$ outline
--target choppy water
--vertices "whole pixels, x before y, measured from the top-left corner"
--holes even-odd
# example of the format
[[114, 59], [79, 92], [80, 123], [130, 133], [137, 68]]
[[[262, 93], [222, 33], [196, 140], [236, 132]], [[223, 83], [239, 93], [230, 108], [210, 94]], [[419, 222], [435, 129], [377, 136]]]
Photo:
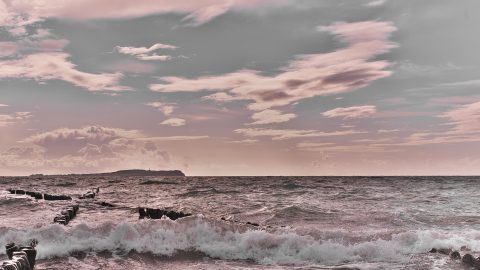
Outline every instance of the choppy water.
[[[38, 240], [38, 269], [324, 269], [465, 269], [444, 255], [427, 253], [433, 247], [461, 249], [477, 255], [480, 250], [480, 177], [143, 177], [131, 178], [64, 176], [60, 177], [0, 178], [0, 246], [12, 241], [21, 242], [33, 238]], [[66, 194], [76, 198], [94, 187], [100, 187], [100, 194], [93, 200], [75, 200], [81, 205], [77, 217], [66, 226], [52, 224], [53, 217], [65, 206], [73, 202], [36, 200], [28, 196], [9, 194], [6, 188], [18, 188], [55, 194]], [[193, 213], [193, 216], [178, 220], [138, 220], [138, 206], [169, 209]], [[117, 205], [112, 208], [97, 205], [103, 201]], [[0, 260], [5, 258], [4, 250], [0, 248]], [[259, 223], [259, 227], [247, 225], [246, 222]]]

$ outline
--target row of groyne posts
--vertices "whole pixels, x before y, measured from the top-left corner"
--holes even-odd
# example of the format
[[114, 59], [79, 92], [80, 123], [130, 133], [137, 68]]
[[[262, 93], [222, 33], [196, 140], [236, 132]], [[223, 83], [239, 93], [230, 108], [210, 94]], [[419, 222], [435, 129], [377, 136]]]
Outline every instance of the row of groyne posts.
[[24, 246], [18, 246], [14, 243], [10, 243], [6, 245], [6, 253], [9, 259], [5, 261], [0, 265], [0, 270], [33, 270], [35, 266], [36, 256], [37, 252], [35, 248], [36, 244], [36, 240], [33, 240], [30, 245]]
[[[160, 219], [165, 216], [172, 220], [174, 220], [185, 217], [191, 216], [192, 214], [170, 210], [167, 210], [151, 208], [139, 207], [138, 209], [139, 219], [143, 219], [147, 218], [152, 219]], [[12, 194], [23, 195], [27, 195], [32, 197], [38, 200], [42, 199], [50, 201], [67, 200], [73, 200], [71, 196], [65, 195], [58, 195], [44, 194], [37, 192], [28, 191], [17, 189], [7, 189]], [[55, 223], [66, 225], [76, 216], [79, 210], [80, 206], [79, 204], [73, 204], [62, 209], [60, 213], [53, 220], [54, 224]], [[82, 196], [77, 197], [82, 200], [87, 199], [94, 199], [101, 189], [95, 187], [93, 190], [81, 195]], [[109, 207], [116, 207], [112, 204], [107, 202], [99, 202], [98, 204], [102, 206]]]
[[[44, 193], [46, 194], [38, 193], [40, 192], [27, 191], [19, 189], [7, 189], [12, 194], [23, 195], [27, 195], [32, 197], [37, 200], [41, 200], [41, 199], [49, 201], [55, 201], [66, 200], [70, 201], [73, 200], [71, 196], [65, 195], [55, 195]], [[61, 210], [59, 214], [54, 217], [53, 222], [56, 223], [66, 225], [74, 218], [75, 218], [80, 207], [79, 204], [73, 204], [66, 207]], [[80, 196], [79, 199], [86, 199], [90, 198], [93, 199], [99, 191], [99, 187]]]

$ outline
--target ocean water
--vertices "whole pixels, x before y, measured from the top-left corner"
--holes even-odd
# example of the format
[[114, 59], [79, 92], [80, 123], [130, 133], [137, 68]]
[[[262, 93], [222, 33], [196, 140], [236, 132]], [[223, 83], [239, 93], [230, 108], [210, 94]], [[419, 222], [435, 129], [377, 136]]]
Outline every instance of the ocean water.
[[[480, 177], [165, 177], [45, 176], [35, 177], [0, 178], [0, 246], [10, 242], [25, 243], [33, 238], [39, 240], [36, 269], [358, 269], [466, 269], [445, 255], [428, 253], [431, 248], [452, 248], [478, 256], [480, 251]], [[139, 219], [138, 206], [180, 211], [194, 215], [174, 221], [164, 218], [159, 220]], [[25, 195], [9, 194], [7, 188], [13, 188], [72, 196], [74, 201], [53, 201], [37, 200]], [[77, 217], [66, 226], [53, 223], [53, 218], [64, 207], [73, 203], [81, 204]], [[96, 187], [101, 191], [95, 199], [78, 200], [79, 196]], [[0, 260], [6, 259], [5, 250], [0, 248]], [[100, 206], [100, 202], [112, 203], [114, 207]], [[246, 222], [260, 224], [255, 226]]]

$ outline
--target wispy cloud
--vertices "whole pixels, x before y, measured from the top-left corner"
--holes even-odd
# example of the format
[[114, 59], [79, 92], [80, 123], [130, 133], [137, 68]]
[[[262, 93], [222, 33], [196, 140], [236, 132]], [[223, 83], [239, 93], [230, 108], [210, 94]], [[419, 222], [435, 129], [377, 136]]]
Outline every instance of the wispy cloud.
[[303, 55], [292, 61], [275, 76], [266, 76], [255, 70], [240, 70], [236, 72], [215, 76], [206, 76], [193, 79], [178, 77], [160, 77], [163, 83], [150, 85], [151, 90], [159, 92], [184, 92], [215, 91], [220, 92], [209, 96], [206, 98], [222, 102], [237, 100], [253, 101], [247, 108], [258, 111], [291, 104], [300, 100], [316, 96], [333, 95], [352, 91], [366, 86], [373, 81], [389, 76], [392, 72], [385, 70], [390, 64], [385, 61], [370, 61], [368, 60], [388, 51], [396, 45], [388, 41], [389, 34], [397, 29], [389, 22], [368, 21], [355, 23], [340, 23], [319, 28], [320, 31], [328, 31], [347, 43], [347, 47], [330, 53], [320, 54]]
[[156, 102], [145, 103], [147, 104], [145, 105], [155, 108], [160, 111], [165, 115], [167, 116], [172, 114], [175, 109], [175, 104], [170, 103], [166, 103], [158, 101]]
[[375, 0], [373, 1], [372, 1], [366, 4], [366, 6], [373, 7], [380, 6], [384, 5], [387, 1], [388, 0]]
[[0, 42], [0, 58], [11, 56], [16, 54], [19, 49], [17, 44], [14, 42], [7, 42], [3, 41], [5, 42]]
[[165, 120], [160, 124], [165, 125], [176, 127], [183, 126], [186, 124], [186, 120], [185, 119], [177, 118], [172, 118]]
[[320, 137], [341, 136], [345, 136], [349, 135], [366, 133], [362, 131], [350, 130], [338, 131], [328, 132], [324, 132], [316, 130], [306, 130], [284, 129], [274, 129], [252, 128], [247, 128], [245, 129], [237, 129], [233, 132], [241, 134], [248, 137], [272, 137], [272, 140], [282, 140], [298, 138]]
[[[33, 115], [29, 112], [14, 112], [16, 113], [8, 114], [0, 114], [0, 127], [2, 127], [20, 122], [27, 120], [33, 117]], [[3, 104], [0, 104], [0, 106], [1, 108]], [[6, 106], [8, 105], [3, 105]]]
[[442, 114], [441, 117], [446, 118], [450, 120], [449, 124], [454, 126], [451, 133], [455, 133], [462, 134], [476, 132], [474, 133], [480, 132], [480, 101], [470, 104], [464, 105], [449, 111]]
[[172, 58], [168, 55], [159, 55], [151, 52], [161, 49], [166, 49], [173, 50], [177, 48], [177, 47], [171, 45], [165, 44], [157, 43], [148, 48], [144, 47], [124, 47], [118, 46], [114, 48], [120, 53], [124, 54], [131, 55], [137, 58], [137, 59], [149, 61], [150, 60], [154, 60], [165, 61], [170, 59]]
[[278, 0], [207, 0], [185, 1], [155, 0], [139, 0], [135, 1], [127, 0], [117, 0], [114, 5], [110, 0], [81, 0], [75, 1], [53, 0], [46, 2], [42, 0], [32, 0], [28, 1], [0, 1], [0, 24], [8, 27], [11, 33], [19, 35], [26, 33], [25, 25], [32, 24], [47, 18], [64, 18], [76, 20], [86, 20], [106, 18], [125, 19], [163, 13], [175, 13], [185, 14], [184, 21], [190, 21], [192, 25], [196, 25], [204, 23], [230, 10], [234, 9], [253, 10], [260, 7], [267, 7], [283, 5], [290, 3], [290, 1]]
[[344, 119], [359, 118], [363, 118], [371, 116], [375, 114], [376, 112], [376, 107], [371, 105], [367, 105], [363, 106], [343, 107], [336, 108], [322, 113], [323, 116], [330, 118], [336, 117], [340, 117]]
[[283, 114], [280, 112], [281, 111], [268, 109], [260, 112], [254, 113], [252, 116], [253, 121], [254, 119], [253, 125], [259, 125], [276, 123], [280, 123], [287, 122], [296, 117], [296, 115], [291, 113]]
[[32, 79], [40, 82], [44, 82], [48, 80], [62, 80], [92, 91], [120, 91], [129, 90], [129, 87], [118, 85], [123, 74], [117, 73], [103, 73], [97, 74], [85, 72], [77, 70], [75, 65], [68, 60], [71, 55], [61, 52], [51, 52], [47, 53], [38, 53], [32, 54], [20, 59], [6, 60], [0, 62], [0, 78], [19, 78]]

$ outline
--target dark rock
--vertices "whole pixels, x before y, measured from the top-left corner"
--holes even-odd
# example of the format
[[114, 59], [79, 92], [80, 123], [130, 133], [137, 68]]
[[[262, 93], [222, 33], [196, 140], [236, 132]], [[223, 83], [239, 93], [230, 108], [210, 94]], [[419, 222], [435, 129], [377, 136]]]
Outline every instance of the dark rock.
[[163, 210], [159, 209], [147, 208], [140, 208], [142, 207], [138, 208], [139, 212], [139, 219], [142, 219], [147, 217], [153, 219], [160, 219], [164, 216], [167, 216], [169, 219], [174, 220], [185, 217], [190, 216], [192, 215], [190, 214], [186, 214], [182, 212], [170, 211]]
[[56, 195], [44, 194], [43, 198], [46, 200], [52, 201], [61, 200], [71, 200], [73, 199], [69, 196], [63, 195]]
[[7, 258], [12, 259], [13, 253], [14, 252], [18, 251], [18, 247], [14, 244], [16, 243], [9, 243], [5, 246], [6, 250]]
[[454, 251], [450, 253], [450, 258], [455, 259], [453, 260], [457, 260], [461, 259], [461, 256], [459, 252], [458, 251]]
[[476, 262], [475, 258], [470, 254], [466, 253], [468, 254], [465, 254], [462, 258], [462, 263], [469, 266], [475, 266]]
[[254, 226], [261, 226], [259, 224], [250, 222], [247, 222], [246, 224]]
[[14, 261], [18, 262], [20, 266], [19, 269], [20, 270], [24, 270], [31, 269], [30, 266], [27, 256], [26, 252], [22, 251], [16, 251], [18, 252], [14, 252], [11, 260]]
[[168, 211], [166, 214], [166, 215], [169, 219], [174, 220], [178, 219], [180, 215], [178, 215], [180, 214], [174, 211]]
[[63, 224], [61, 225], [66, 225], [68, 224], [68, 220], [64, 217], [66, 216], [56, 216], [54, 219], [54, 223]]
[[43, 199], [43, 195], [41, 193], [37, 192], [32, 192], [32, 195], [31, 196], [38, 200], [39, 199]]
[[17, 262], [9, 261], [5, 261], [4, 263], [3, 261], [2, 268], [4, 270], [18, 270], [19, 268], [19, 264], [18, 266]]
[[96, 194], [90, 191], [88, 192], [87, 193], [80, 196], [80, 199], [91, 199], [95, 198], [95, 196]]
[[437, 249], [437, 252], [441, 254], [448, 255], [452, 252], [452, 249], [440, 248], [441, 249]]
[[147, 214], [148, 214], [150, 218], [155, 219], [161, 219], [162, 217], [165, 213], [165, 212], [159, 209], [153, 209], [147, 208]]
[[139, 207], [138, 209], [139, 215], [139, 219], [145, 219], [143, 218], [148, 217], [147, 213], [144, 208]]
[[100, 202], [99, 205], [106, 207], [114, 207], [116, 206], [112, 204], [107, 202]]
[[54, 218], [53, 222], [56, 223], [64, 225], [67, 225], [76, 215], [79, 209], [79, 205], [73, 205], [71, 206], [70, 206], [61, 211], [60, 214], [55, 217]]
[[24, 195], [25, 193], [25, 191], [23, 190], [15, 190], [15, 194], [17, 194]]
[[36, 257], [37, 252], [35, 248], [31, 246], [23, 246], [19, 248], [26, 253], [29, 264], [31, 269], [34, 269]]

